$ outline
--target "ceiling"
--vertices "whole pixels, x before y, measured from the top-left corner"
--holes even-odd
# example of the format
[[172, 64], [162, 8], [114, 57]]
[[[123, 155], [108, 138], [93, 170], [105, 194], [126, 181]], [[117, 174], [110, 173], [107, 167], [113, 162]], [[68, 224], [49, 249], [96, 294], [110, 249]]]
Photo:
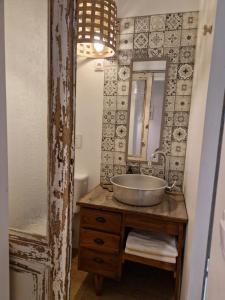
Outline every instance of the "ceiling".
[[197, 11], [199, 8], [199, 4], [200, 0], [116, 0], [118, 7], [118, 17], [121, 18], [131, 17], [136, 16], [140, 16], [156, 14], [170, 13], [174, 12]]

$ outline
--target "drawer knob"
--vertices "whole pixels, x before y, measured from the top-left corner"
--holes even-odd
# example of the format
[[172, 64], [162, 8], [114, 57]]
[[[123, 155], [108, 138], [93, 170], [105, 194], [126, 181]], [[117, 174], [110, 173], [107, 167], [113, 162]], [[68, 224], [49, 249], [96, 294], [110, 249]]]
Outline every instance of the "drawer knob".
[[99, 257], [95, 257], [97, 258], [94, 258], [94, 260], [96, 263], [101, 264], [103, 263], [103, 259]]
[[106, 223], [106, 219], [102, 217], [97, 217], [96, 220], [97, 222], [102, 223]]
[[102, 240], [103, 239], [98, 238], [94, 239], [94, 242], [98, 245], [104, 245], [104, 241]]

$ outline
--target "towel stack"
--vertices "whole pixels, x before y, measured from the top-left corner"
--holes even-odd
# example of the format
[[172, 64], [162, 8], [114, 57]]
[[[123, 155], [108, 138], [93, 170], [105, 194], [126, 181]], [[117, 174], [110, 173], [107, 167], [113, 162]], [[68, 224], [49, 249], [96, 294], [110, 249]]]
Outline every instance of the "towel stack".
[[176, 258], [178, 255], [176, 244], [176, 238], [165, 234], [161, 234], [149, 232], [141, 231], [134, 230], [129, 233], [126, 244], [125, 253], [134, 255], [155, 260], [165, 262], [172, 263], [176, 264]]

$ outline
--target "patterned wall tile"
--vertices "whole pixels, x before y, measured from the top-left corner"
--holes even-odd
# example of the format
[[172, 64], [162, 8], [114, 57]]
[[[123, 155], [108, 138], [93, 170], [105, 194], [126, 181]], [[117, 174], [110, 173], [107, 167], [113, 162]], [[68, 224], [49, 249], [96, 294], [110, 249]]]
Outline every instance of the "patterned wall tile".
[[175, 104], [175, 96], [166, 96], [165, 99], [164, 108], [165, 112], [174, 112]]
[[118, 54], [118, 61], [120, 65], [130, 65], [132, 60], [133, 52], [132, 50], [120, 50]]
[[105, 110], [107, 111], [103, 111], [103, 123], [104, 123], [107, 124], [105, 123], [115, 124], [116, 122], [116, 111], [109, 110], [111, 111]]
[[117, 79], [117, 67], [105, 67], [104, 71], [105, 81], [109, 82], [110, 81], [116, 81]]
[[103, 137], [112, 137], [112, 139], [115, 135], [115, 125], [113, 124], [106, 124], [102, 123], [104, 124], [101, 126], [103, 126], [102, 133]]
[[195, 57], [195, 46], [184, 46], [186, 47], [181, 47], [180, 51], [180, 55], [179, 59], [180, 63], [194, 63]]
[[122, 34], [124, 35], [120, 35], [119, 40], [119, 50], [126, 50], [133, 49], [133, 34]]
[[113, 152], [107, 151], [102, 151], [102, 156], [101, 160], [103, 164], [113, 165], [113, 158], [114, 160]]
[[117, 109], [120, 110], [128, 110], [128, 97], [126, 96], [117, 96]]
[[126, 161], [127, 138], [128, 128], [128, 118], [130, 79], [130, 74], [132, 59], [137, 60], [157, 59], [166, 57], [168, 61], [167, 70], [166, 94], [164, 105], [163, 125], [161, 139], [161, 148], [166, 154], [170, 163], [169, 174], [169, 180], [170, 184], [177, 180], [177, 190], [181, 190], [182, 186], [188, 129], [189, 114], [190, 110], [192, 86], [197, 32], [198, 16], [198, 12], [174, 13], [164, 15], [157, 15], [123, 19], [119, 21], [118, 46], [118, 51], [115, 58], [105, 60], [105, 69], [104, 104], [103, 122], [101, 184], [110, 184], [110, 178], [115, 174], [124, 174], [130, 167], [134, 173], [139, 173], [161, 177], [164, 177], [164, 168], [162, 160], [150, 167], [145, 163]]
[[104, 110], [116, 110], [116, 103], [117, 97], [115, 96], [104, 96], [103, 107]]
[[164, 32], [153, 32], [149, 34], [149, 47], [155, 49], [155, 48], [159, 48], [163, 47], [164, 43]]
[[127, 130], [126, 126], [122, 125], [120, 125], [116, 127], [116, 137], [121, 138], [126, 138], [127, 134]]
[[184, 157], [186, 152], [186, 142], [172, 142], [171, 149], [171, 155], [174, 156], [180, 157]]
[[183, 18], [183, 14], [181, 13], [171, 13], [173, 14], [168, 14], [166, 17], [166, 30], [172, 30], [170, 31], [178, 30], [182, 28]]
[[119, 152], [115, 152], [114, 155], [114, 161], [115, 165], [121, 165], [125, 166], [126, 164], [126, 162], [125, 153]]
[[166, 19], [166, 15], [158, 15], [154, 16], [151, 16], [150, 21], [150, 31], [165, 31], [165, 25]]
[[102, 150], [105, 151], [114, 151], [114, 138], [104, 137], [102, 139]]
[[197, 31], [196, 29], [193, 29], [189, 30], [184, 30], [182, 31], [181, 42], [181, 46], [194, 46], [196, 43], [197, 35]]
[[116, 165], [114, 165], [114, 176], [119, 175], [127, 174], [126, 173], [126, 166]]
[[120, 34], [127, 34], [134, 33], [134, 19], [132, 18], [127, 18], [125, 19], [120, 19]]
[[120, 125], [127, 124], [127, 111], [117, 111], [116, 114], [116, 124]]
[[128, 96], [129, 94], [129, 81], [119, 81], [118, 84], [118, 95], [121, 96]]
[[104, 96], [113, 96], [117, 95], [117, 81], [106, 81], [104, 85]]
[[164, 117], [164, 125], [167, 126], [173, 126], [174, 116], [174, 112], [165, 112]]
[[178, 78], [182, 80], [192, 79], [193, 77], [194, 66], [190, 64], [180, 64], [178, 68]]
[[134, 49], [141, 49], [148, 48], [148, 33], [139, 33], [134, 35]]
[[179, 171], [169, 171], [169, 184], [171, 185], [175, 182], [176, 182], [176, 186], [182, 186], [183, 182], [183, 172]]
[[184, 167], [185, 161], [184, 157], [171, 157], [170, 160], [170, 170], [175, 171], [183, 171]]
[[155, 59], [160, 58], [162, 58], [164, 55], [164, 48], [162, 47], [160, 48], [149, 48], [148, 50], [148, 54], [149, 58], [153, 58], [151, 59], [157, 58]]
[[143, 60], [149, 59], [148, 58], [148, 50], [147, 48], [145, 49], [134, 49], [133, 54], [134, 61], [136, 59]]
[[183, 29], [197, 29], [198, 25], [198, 12], [188, 12], [183, 14]]
[[175, 106], [175, 110], [178, 111], [184, 111], [189, 112], [190, 110], [191, 100], [191, 96], [176, 96]]
[[125, 152], [126, 150], [126, 139], [115, 139], [115, 151], [118, 152]]
[[145, 32], [149, 32], [149, 18], [148, 16], [146, 17], [139, 17], [135, 18], [135, 31], [136, 33]]
[[173, 141], [181, 142], [186, 141], [187, 137], [187, 128], [181, 127], [175, 127], [173, 128], [172, 137]]
[[178, 63], [179, 61], [179, 47], [165, 47], [164, 50], [164, 55], [168, 60], [171, 63]]
[[118, 75], [118, 79], [124, 81], [128, 80], [130, 77], [130, 67], [126, 66], [123, 66], [119, 68]]
[[178, 47], [180, 46], [181, 36], [181, 30], [178, 30], [174, 31], [166, 31], [165, 34], [165, 42], [164, 46], [167, 47]]
[[168, 96], [175, 96], [176, 94], [176, 85], [177, 83], [175, 79], [170, 79], [167, 81], [166, 94]]
[[189, 113], [185, 112], [175, 112], [174, 115], [174, 126], [182, 126], [186, 127], [188, 126], [189, 118]]
[[173, 63], [169, 64], [168, 63], [167, 74], [168, 79], [176, 79], [177, 77], [178, 65]]
[[180, 96], [186, 96], [191, 95], [192, 91], [192, 80], [178, 80], [177, 83], [177, 89], [176, 94]]

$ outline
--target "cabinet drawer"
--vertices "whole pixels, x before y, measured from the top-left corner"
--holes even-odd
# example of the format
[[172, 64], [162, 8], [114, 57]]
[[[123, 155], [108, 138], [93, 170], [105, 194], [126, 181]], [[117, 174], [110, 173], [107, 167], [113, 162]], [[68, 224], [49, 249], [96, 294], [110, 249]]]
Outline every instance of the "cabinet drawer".
[[96, 231], [85, 229], [81, 229], [80, 234], [80, 246], [86, 248], [92, 249], [108, 253], [118, 254], [119, 252], [120, 241], [120, 237], [114, 234], [112, 234]]
[[120, 261], [118, 256], [114, 255], [99, 253], [96, 251], [80, 248], [79, 253], [79, 261], [78, 259], [79, 270], [101, 275], [107, 277], [109, 277], [114, 279], [118, 279], [120, 276]]
[[139, 229], [148, 230], [152, 231], [165, 233], [173, 235], [178, 235], [179, 231], [179, 224], [168, 221], [162, 221], [154, 219], [149, 216], [149, 217], [137, 215], [129, 214], [125, 216], [125, 226], [134, 228]]
[[93, 209], [85, 208], [81, 208], [81, 227], [100, 230], [106, 232], [120, 234], [121, 228], [121, 214], [110, 212]]

